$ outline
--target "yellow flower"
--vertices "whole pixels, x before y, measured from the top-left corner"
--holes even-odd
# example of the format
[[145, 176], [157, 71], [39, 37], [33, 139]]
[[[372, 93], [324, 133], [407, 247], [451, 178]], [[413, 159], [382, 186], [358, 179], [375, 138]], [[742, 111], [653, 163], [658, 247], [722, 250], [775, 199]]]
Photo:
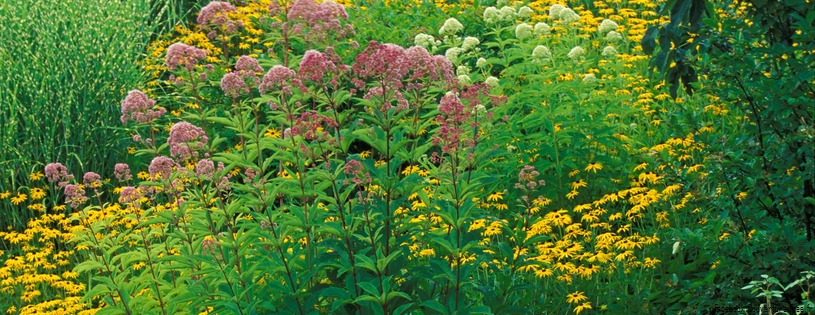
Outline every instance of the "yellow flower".
[[496, 193], [491, 194], [487, 197], [487, 201], [494, 201], [503, 200], [503, 192], [494, 192]]
[[142, 180], [149, 180], [151, 178], [150, 174], [143, 171], [137, 174], [137, 177]]
[[43, 189], [39, 188], [32, 188], [28, 191], [31, 195], [32, 200], [37, 200], [42, 199], [45, 195], [45, 193]]
[[265, 134], [264, 133], [264, 137], [275, 138], [280, 138], [281, 134], [277, 129], [273, 128], [268, 128]]
[[64, 211], [66, 209], [66, 205], [57, 205], [59, 206], [54, 206], [53, 209], [55, 211]]
[[18, 193], [18, 195], [14, 197], [11, 198], [11, 202], [15, 205], [17, 205], [27, 200], [27, 195], [22, 193]]
[[8, 198], [11, 194], [9, 191], [5, 191], [5, 192], [0, 193], [0, 200]]
[[405, 176], [407, 176], [419, 170], [418, 166], [414, 165], [410, 165], [406, 167], [405, 168], [402, 173]]
[[43, 178], [44, 176], [45, 175], [41, 172], [30, 173], [29, 177], [31, 181], [37, 181]]
[[359, 153], [360, 158], [366, 159], [370, 157], [371, 155], [371, 151], [367, 150]]
[[588, 171], [592, 171], [597, 174], [597, 170], [602, 170], [603, 167], [602, 166], [600, 163], [596, 163], [592, 162], [593, 163], [589, 163], [588, 165], [584, 170], [588, 172]]
[[585, 293], [581, 292], [576, 291], [576, 292], [569, 294], [567, 294], [567, 302], [571, 304], [576, 304], [584, 300], [587, 300], [587, 297], [583, 294]]
[[577, 314], [578, 314], [584, 310], [587, 309], [592, 309], [590, 302], [586, 302], [574, 308], [574, 312]]
[[137, 150], [133, 147], [128, 147], [128, 153], [130, 154], [134, 154], [136, 151]]
[[587, 182], [586, 182], [581, 179], [581, 180], [576, 181], [571, 183], [572, 190], [576, 190], [581, 187], [587, 187]]

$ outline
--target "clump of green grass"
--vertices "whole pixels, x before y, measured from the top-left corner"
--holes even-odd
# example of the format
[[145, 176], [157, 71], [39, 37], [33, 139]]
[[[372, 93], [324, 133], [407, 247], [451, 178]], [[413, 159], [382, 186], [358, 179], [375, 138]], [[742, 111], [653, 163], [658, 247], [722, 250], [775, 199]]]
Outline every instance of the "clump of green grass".
[[[0, 43], [0, 119], [0, 191], [14, 192], [27, 184], [27, 174], [42, 168], [48, 161], [61, 161], [74, 170], [108, 170], [126, 151], [121, 148], [122, 130], [116, 128], [119, 117], [119, 102], [130, 87], [138, 86], [143, 77], [143, 72], [138, 62], [155, 29], [175, 16], [172, 12], [160, 23], [151, 20], [151, 12], [166, 12], [173, 1], [100, 1], [78, 0], [44, 0], [40, 1], [8, 2], [0, 3]], [[0, 218], [2, 226], [27, 221], [28, 216], [22, 208], [3, 203], [0, 209], [14, 216]]]

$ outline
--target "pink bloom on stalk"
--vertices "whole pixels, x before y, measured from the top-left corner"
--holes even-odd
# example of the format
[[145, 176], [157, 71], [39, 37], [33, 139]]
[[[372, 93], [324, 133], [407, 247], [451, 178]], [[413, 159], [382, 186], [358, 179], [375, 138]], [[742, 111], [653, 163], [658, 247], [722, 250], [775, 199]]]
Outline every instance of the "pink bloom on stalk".
[[461, 101], [454, 93], [447, 93], [441, 100], [438, 109], [442, 114], [437, 115], [436, 119], [441, 126], [437, 134], [433, 138], [432, 143], [435, 145], [441, 145], [442, 151], [448, 153], [455, 151], [458, 147], [464, 132], [463, 125], [467, 118], [467, 114]]
[[170, 147], [171, 155], [182, 160], [190, 158], [195, 158], [199, 155], [199, 151], [205, 149], [208, 142], [208, 139], [203, 129], [186, 122], [180, 122], [175, 124], [174, 124], [170, 131], [169, 137], [167, 141]]
[[[369, 45], [361, 54], [357, 55], [353, 68], [355, 74], [359, 77], [365, 79], [372, 79], [391, 88], [401, 88], [401, 81], [410, 69], [411, 64], [404, 57], [406, 50], [398, 45], [390, 44], [379, 44], [375, 41], [371, 41]], [[355, 80], [355, 83], [358, 88], [362, 89], [366, 86], [362, 80]]]
[[304, 33], [306, 40], [310, 42], [317, 41], [324, 41], [328, 39], [328, 35], [333, 35], [338, 39], [342, 39], [354, 34], [353, 27], [348, 23], [344, 28], [340, 23], [340, 19], [347, 20], [348, 15], [344, 7], [332, 1], [325, 1], [319, 4], [314, 0], [297, 0], [290, 6], [287, 16], [288, 20], [296, 23], [293, 28], [293, 33], [299, 33], [303, 32], [302, 25], [311, 29]]
[[83, 182], [86, 186], [91, 187], [95, 189], [102, 186], [101, 178], [99, 174], [92, 172], [88, 172], [84, 174], [83, 178]]
[[166, 64], [169, 70], [175, 70], [180, 66], [185, 68], [191, 72], [196, 63], [205, 59], [207, 55], [205, 51], [195, 47], [181, 43], [174, 43], [168, 47], [166, 55]]
[[66, 195], [65, 203], [69, 203], [72, 208], [76, 208], [87, 202], [88, 198], [85, 195], [85, 191], [77, 185], [70, 184], [65, 186], [64, 190], [64, 194]]
[[234, 72], [232, 72], [225, 75], [224, 76], [221, 81], [221, 87], [224, 92], [226, 96], [236, 98], [244, 94], [250, 94], [250, 88], [246, 85], [246, 81], [241, 76]]
[[263, 72], [263, 68], [261, 67], [256, 59], [249, 56], [241, 56], [238, 60], [236, 64], [236, 71], [239, 76], [245, 80], [250, 88], [253, 88], [259, 85], [259, 81], [258, 74]]
[[324, 139], [328, 137], [328, 131], [323, 131], [321, 132], [317, 129], [321, 127], [325, 130], [328, 128], [334, 128], [338, 126], [335, 120], [326, 116], [321, 115], [316, 112], [304, 112], [295, 122], [294, 126], [291, 129], [291, 135], [300, 135], [307, 140], [314, 140], [318, 138]]
[[347, 175], [346, 176], [352, 177], [352, 182], [357, 185], [370, 183], [372, 180], [369, 172], [364, 172], [364, 166], [357, 160], [351, 160], [346, 163], [346, 167], [343, 172]]
[[143, 197], [141, 191], [134, 187], [128, 186], [123, 188], [120, 194], [119, 198], [119, 202], [127, 204], [137, 201]]
[[263, 77], [262, 81], [259, 87], [260, 94], [264, 94], [273, 90], [280, 89], [284, 94], [291, 95], [291, 86], [289, 81], [297, 75], [293, 70], [281, 65], [276, 65], [271, 68]]
[[49, 183], [59, 182], [58, 183], [57, 187], [61, 188], [67, 185], [67, 181], [74, 178], [74, 175], [68, 174], [67, 169], [63, 164], [59, 163], [50, 163], [45, 166], [45, 175]]
[[173, 168], [176, 164], [175, 161], [168, 157], [162, 156], [158, 156], [152, 160], [148, 168], [150, 175], [155, 179], [168, 179], [172, 173]]
[[210, 160], [205, 159], [197, 162], [199, 163], [195, 167], [195, 176], [202, 177], [209, 179], [215, 174], [215, 163]]
[[122, 115], [120, 119], [123, 124], [127, 124], [128, 121], [134, 121], [141, 124], [147, 124], [164, 115], [166, 112], [165, 108], [160, 107], [156, 110], [152, 110], [155, 106], [155, 100], [150, 99], [144, 92], [137, 90], [131, 90], [122, 102], [121, 105], [121, 111]]
[[515, 184], [515, 187], [519, 189], [533, 189], [539, 186], [543, 186], [546, 182], [543, 180], [535, 180], [540, 175], [538, 171], [536, 171], [534, 167], [529, 165], [525, 165], [519, 173], [519, 182]]
[[128, 165], [124, 163], [117, 163], [114, 168], [114, 174], [118, 181], [121, 182], [125, 182], [131, 179], [132, 177], [130, 170]]
[[455, 78], [453, 71], [453, 66], [448, 59], [443, 56], [431, 56], [425, 48], [420, 46], [412, 46], [406, 50], [404, 57], [408, 68], [412, 70], [408, 77], [407, 90], [422, 90], [428, 83], [435, 82], [440, 82], [442, 88], [446, 88], [447, 86], [451, 85]]
[[306, 52], [300, 64], [297, 81], [299, 80], [300, 89], [305, 92], [307, 91], [303, 81], [311, 81], [318, 85], [318, 87], [323, 88], [328, 85], [335, 89], [339, 86], [339, 76], [349, 68], [342, 64], [340, 58], [334, 51], [332, 47], [327, 47], [324, 53], [314, 50], [310, 50]]
[[236, 8], [231, 4], [227, 2], [217, 1], [211, 1], [209, 4], [202, 8], [197, 19], [198, 23], [202, 29], [211, 29], [210, 27], [217, 29], [221, 29], [226, 30], [229, 34], [237, 32], [237, 26], [242, 26], [242, 22], [233, 20], [228, 17], [228, 14], [237, 12]]

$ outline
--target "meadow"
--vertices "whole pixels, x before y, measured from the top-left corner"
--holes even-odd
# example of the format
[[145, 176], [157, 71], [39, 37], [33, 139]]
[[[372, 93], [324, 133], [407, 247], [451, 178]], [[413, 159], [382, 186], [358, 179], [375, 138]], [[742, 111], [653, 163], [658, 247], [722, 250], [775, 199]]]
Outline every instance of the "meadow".
[[815, 309], [811, 296], [815, 221], [815, 11], [807, 0], [778, 2], [682, 0], [380, 1], [353, 0], [133, 1], [46, 0], [21, 4], [0, 3], [0, 57], [0, 311], [10, 314], [706, 314], [728, 307], [738, 314], [811, 314]]

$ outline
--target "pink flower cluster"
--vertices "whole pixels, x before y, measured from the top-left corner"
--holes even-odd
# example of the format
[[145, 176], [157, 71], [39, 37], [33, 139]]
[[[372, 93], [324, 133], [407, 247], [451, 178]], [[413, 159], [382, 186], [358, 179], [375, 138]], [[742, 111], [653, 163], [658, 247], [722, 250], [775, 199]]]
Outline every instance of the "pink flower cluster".
[[449, 93], [441, 98], [438, 109], [441, 113], [435, 118], [439, 122], [441, 126], [438, 132], [433, 136], [432, 143], [435, 145], [440, 145], [444, 153], [450, 153], [456, 151], [462, 139], [462, 135], [464, 131], [463, 125], [467, 121], [468, 117], [469, 111], [465, 111], [464, 105], [461, 101], [458, 96], [453, 93]]
[[265, 74], [259, 87], [260, 94], [264, 94], [273, 90], [280, 90], [283, 94], [290, 95], [292, 94], [290, 80], [294, 78], [296, 74], [293, 70], [281, 65], [275, 65]]
[[70, 205], [72, 208], [76, 208], [87, 202], [88, 198], [85, 196], [85, 192], [82, 188], [74, 184], [70, 184], [65, 186], [64, 190], [64, 194], [66, 195], [65, 203]]
[[208, 36], [209, 38], [215, 38], [214, 31], [219, 30], [227, 35], [236, 33], [238, 27], [243, 27], [243, 22], [239, 20], [234, 20], [229, 18], [228, 14], [237, 12], [236, 8], [231, 4], [227, 2], [217, 1], [213, 1], [201, 9], [198, 16], [197, 21], [201, 28], [205, 30], [212, 30]]
[[173, 168], [176, 164], [174, 160], [168, 157], [162, 156], [158, 156], [153, 159], [148, 167], [148, 170], [152, 178], [157, 179], [168, 179], [173, 172]]
[[131, 90], [122, 102], [121, 105], [121, 111], [122, 115], [120, 119], [123, 124], [127, 124], [128, 121], [134, 121], [141, 124], [147, 124], [162, 116], [167, 112], [162, 106], [155, 110], [152, 109], [155, 107], [155, 101], [149, 98], [144, 92], [137, 90]]
[[234, 72], [231, 72], [223, 76], [221, 80], [221, 87], [227, 97], [236, 98], [240, 97], [242, 95], [249, 94], [251, 90], [247, 85], [245, 80], [241, 76]]
[[[354, 34], [354, 28], [349, 24], [341, 25], [340, 19], [347, 20], [348, 14], [343, 6], [329, 0], [318, 4], [315, 0], [296, 0], [289, 9], [287, 16], [288, 20], [298, 24], [291, 29], [296, 33], [304, 33], [307, 41], [312, 43], [317, 42], [323, 42], [329, 39], [329, 35], [334, 35], [337, 40], [343, 39]], [[302, 25], [310, 29], [305, 30], [298, 25]]]
[[199, 154], [199, 151], [205, 149], [209, 140], [203, 129], [186, 122], [179, 122], [172, 126], [167, 142], [170, 147], [170, 152], [172, 156], [183, 160], [190, 158], [197, 158]]
[[[372, 95], [379, 97], [383, 104], [381, 108], [384, 112], [392, 107], [391, 103], [396, 101], [396, 107], [400, 110], [407, 109], [409, 104], [401, 91], [419, 91], [427, 87], [431, 83], [436, 83], [442, 88], [447, 88], [455, 81], [452, 69], [452, 64], [442, 56], [431, 56], [424, 47], [416, 46], [405, 49], [395, 44], [382, 44], [372, 41], [369, 45], [361, 54], [357, 55], [353, 68], [356, 78], [352, 80], [356, 87], [363, 91], [367, 90], [365, 98], [370, 100]], [[365, 80], [371, 81], [374, 86], [369, 86]]]
[[241, 56], [236, 63], [236, 71], [226, 74], [221, 81], [221, 87], [222, 89], [228, 97], [236, 98], [242, 95], [249, 94], [253, 88], [259, 85], [260, 81], [258, 74], [263, 72], [263, 70], [256, 59], [248, 56]]
[[84, 174], [83, 178], [83, 182], [87, 187], [91, 187], [95, 189], [96, 190], [97, 188], [102, 186], [101, 178], [99, 174], [92, 172], [88, 172]]
[[195, 47], [181, 43], [174, 43], [168, 47], [166, 55], [166, 64], [169, 70], [176, 70], [179, 66], [185, 68], [189, 71], [192, 71], [195, 65], [200, 61], [204, 60], [207, 55], [205, 51]]
[[249, 56], [244, 55], [239, 58], [236, 63], [236, 71], [241, 77], [248, 78], [252, 77], [257, 78], [258, 74], [263, 72], [263, 68], [259, 64], [258, 60]]
[[120, 183], [123, 182], [129, 181], [132, 177], [131, 172], [128, 165], [124, 163], [117, 163], [114, 168], [114, 174], [117, 179]]
[[407, 74], [410, 69], [410, 64], [405, 56], [406, 50], [398, 45], [390, 44], [379, 44], [375, 41], [371, 41], [369, 45], [361, 54], [357, 55], [353, 68], [355, 74], [360, 78], [355, 80], [355, 85], [360, 89], [364, 88], [366, 84], [361, 79], [371, 79], [389, 88], [401, 88], [401, 80]]
[[535, 170], [534, 166], [525, 165], [519, 173], [519, 182], [515, 184], [515, 187], [519, 189], [534, 189], [539, 186], [543, 186], [546, 182], [543, 180], [535, 180], [540, 175], [538, 171]]
[[136, 188], [131, 186], [126, 186], [128, 187], [124, 187], [120, 193], [119, 200], [120, 203], [129, 204], [137, 201], [143, 197], [143, 196], [140, 190]]
[[[318, 138], [323, 139], [328, 139], [328, 132], [324, 129], [331, 128], [336, 128], [338, 125], [334, 119], [317, 113], [313, 111], [302, 113], [300, 117], [297, 118], [294, 125], [291, 129], [292, 136], [300, 135], [307, 140], [314, 140]], [[322, 132], [317, 129], [323, 129]]]
[[[365, 172], [364, 166], [357, 160], [351, 160], [346, 163], [345, 168], [343, 171], [347, 176], [351, 177], [351, 181], [356, 185], [367, 184], [372, 182], [369, 172]], [[344, 180], [344, 184], [348, 184], [348, 180]]]
[[50, 163], [45, 166], [45, 175], [49, 183], [58, 183], [57, 187], [61, 188], [66, 186], [68, 181], [74, 178], [74, 175], [68, 174], [67, 169], [63, 164], [59, 163]]
[[216, 169], [216, 164], [211, 160], [207, 159], [203, 159], [198, 162], [195, 168], [195, 172], [196, 176], [207, 179], [211, 179], [215, 174], [217, 172], [222, 172], [224, 169], [224, 164], [221, 162], [218, 163]]
[[324, 53], [314, 50], [310, 50], [305, 53], [300, 65], [298, 72], [298, 77], [295, 83], [299, 85], [301, 89], [305, 94], [308, 90], [303, 83], [312, 82], [320, 88], [325, 88], [329, 86], [334, 89], [338, 88], [340, 79], [350, 68], [346, 65], [342, 64], [340, 57], [335, 53], [332, 47], [327, 47]]

